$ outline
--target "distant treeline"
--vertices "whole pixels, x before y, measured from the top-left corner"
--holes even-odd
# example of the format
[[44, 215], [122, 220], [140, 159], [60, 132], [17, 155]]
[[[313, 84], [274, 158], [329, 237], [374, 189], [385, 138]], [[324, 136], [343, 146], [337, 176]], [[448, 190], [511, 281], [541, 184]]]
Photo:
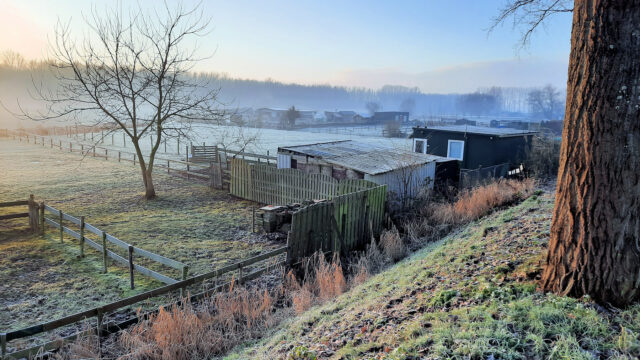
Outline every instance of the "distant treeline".
[[[352, 110], [365, 114], [373, 111], [408, 111], [412, 119], [435, 115], [496, 115], [525, 116], [532, 114], [544, 119], [557, 119], [562, 117], [563, 108], [562, 95], [556, 88], [542, 93], [542, 89], [493, 87], [480, 89], [476, 93], [464, 94], [429, 94], [421, 92], [418, 88], [387, 85], [377, 90], [362, 88], [325, 85], [310, 85], [288, 84], [271, 80], [264, 81], [239, 79], [213, 73], [192, 73], [193, 80], [200, 82], [207, 82], [213, 87], [220, 88], [219, 98], [222, 106], [232, 108], [258, 108], [262, 107], [281, 108], [295, 107], [302, 110]], [[9, 56], [5, 55], [0, 58], [0, 101], [11, 111], [18, 112], [17, 99], [23, 107], [31, 109], [42, 107], [42, 103], [32, 98], [36, 88], [55, 90], [56, 82], [49, 63], [42, 61], [26, 61], [14, 53]], [[0, 119], [5, 121], [13, 116], [0, 106]], [[550, 103], [547, 109], [543, 109], [546, 100]], [[547, 99], [544, 95], [550, 95], [552, 99]]]

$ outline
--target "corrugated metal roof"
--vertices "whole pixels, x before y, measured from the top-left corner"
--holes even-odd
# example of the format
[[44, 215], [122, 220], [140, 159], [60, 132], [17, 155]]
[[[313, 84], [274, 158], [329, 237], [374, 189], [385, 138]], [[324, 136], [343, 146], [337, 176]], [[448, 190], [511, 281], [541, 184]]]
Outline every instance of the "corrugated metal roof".
[[319, 143], [285, 147], [281, 147], [277, 150], [286, 150], [322, 159], [329, 163], [373, 175], [379, 174], [394, 170], [412, 166], [420, 165], [436, 161], [449, 160], [449, 159], [433, 155], [412, 152], [408, 150], [391, 148], [382, 146], [367, 144], [345, 139], [344, 141], [339, 141]]
[[[537, 131], [525, 130], [514, 129], [510, 128], [495, 128], [478, 126], [466, 125], [452, 125], [448, 126], [428, 126], [426, 129], [429, 130], [450, 131], [453, 132], [463, 132], [476, 134], [502, 137], [505, 136], [513, 136], [528, 135], [537, 133]], [[424, 129], [426, 128], [418, 128], [420, 129]]]

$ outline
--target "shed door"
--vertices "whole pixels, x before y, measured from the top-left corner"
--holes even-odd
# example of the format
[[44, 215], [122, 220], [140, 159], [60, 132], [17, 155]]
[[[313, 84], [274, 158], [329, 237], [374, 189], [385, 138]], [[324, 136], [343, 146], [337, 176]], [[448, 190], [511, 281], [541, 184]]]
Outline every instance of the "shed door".
[[291, 168], [291, 156], [289, 155], [282, 154], [278, 154], [277, 159], [277, 167], [278, 169], [285, 168]]

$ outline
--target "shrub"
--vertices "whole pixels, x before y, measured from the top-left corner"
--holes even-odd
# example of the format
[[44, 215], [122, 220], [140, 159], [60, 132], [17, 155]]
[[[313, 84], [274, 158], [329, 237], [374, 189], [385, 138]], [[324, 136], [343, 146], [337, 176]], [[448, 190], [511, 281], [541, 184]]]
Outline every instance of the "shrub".
[[535, 137], [531, 147], [527, 154], [527, 159], [524, 166], [531, 176], [541, 179], [546, 179], [557, 175], [559, 165], [560, 145], [560, 141], [548, 136], [544, 136], [540, 137]]

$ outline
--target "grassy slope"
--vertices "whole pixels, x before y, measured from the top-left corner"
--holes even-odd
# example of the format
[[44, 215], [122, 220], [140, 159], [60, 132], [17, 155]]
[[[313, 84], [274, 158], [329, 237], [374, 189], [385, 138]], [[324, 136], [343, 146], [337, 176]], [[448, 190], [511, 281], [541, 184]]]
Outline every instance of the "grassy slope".
[[640, 305], [614, 314], [603, 309], [586, 299], [579, 300], [537, 292], [535, 282], [548, 240], [552, 199], [549, 194], [534, 196], [516, 207], [497, 213], [467, 226], [439, 242], [432, 244], [328, 304], [315, 308], [283, 325], [276, 333], [264, 339], [260, 343], [229, 355], [228, 359], [263, 358], [276, 358], [389, 359], [435, 359], [448, 358], [471, 359], [552, 359], [635, 358], [640, 355]]
[[[159, 254], [187, 263], [191, 268], [190, 273], [201, 273], [280, 245], [268, 243], [254, 243], [250, 230], [251, 203], [235, 199], [222, 191], [213, 191], [201, 184], [158, 173], [155, 178], [159, 199], [149, 202], [140, 200], [143, 189], [138, 167], [130, 164], [91, 158], [82, 159], [79, 155], [8, 140], [0, 140], [0, 202], [27, 198], [32, 193], [49, 204], [75, 216], [85, 215], [88, 222], [123, 240]], [[162, 284], [141, 275], [136, 276], [136, 289], [132, 291], [128, 286], [128, 271], [125, 267], [112, 265], [106, 275], [101, 273], [101, 256], [91, 249], [85, 259], [80, 260], [78, 242], [66, 236], [64, 244], [60, 244], [57, 231], [50, 229], [44, 238], [13, 230], [13, 226], [26, 223], [26, 219], [17, 219], [9, 224], [0, 225], [0, 331], [22, 327], [76, 312], [93, 306], [156, 287]], [[173, 277], [180, 277], [179, 271], [135, 259], [140, 262]], [[16, 212], [21, 209], [0, 209], [0, 213]]]

